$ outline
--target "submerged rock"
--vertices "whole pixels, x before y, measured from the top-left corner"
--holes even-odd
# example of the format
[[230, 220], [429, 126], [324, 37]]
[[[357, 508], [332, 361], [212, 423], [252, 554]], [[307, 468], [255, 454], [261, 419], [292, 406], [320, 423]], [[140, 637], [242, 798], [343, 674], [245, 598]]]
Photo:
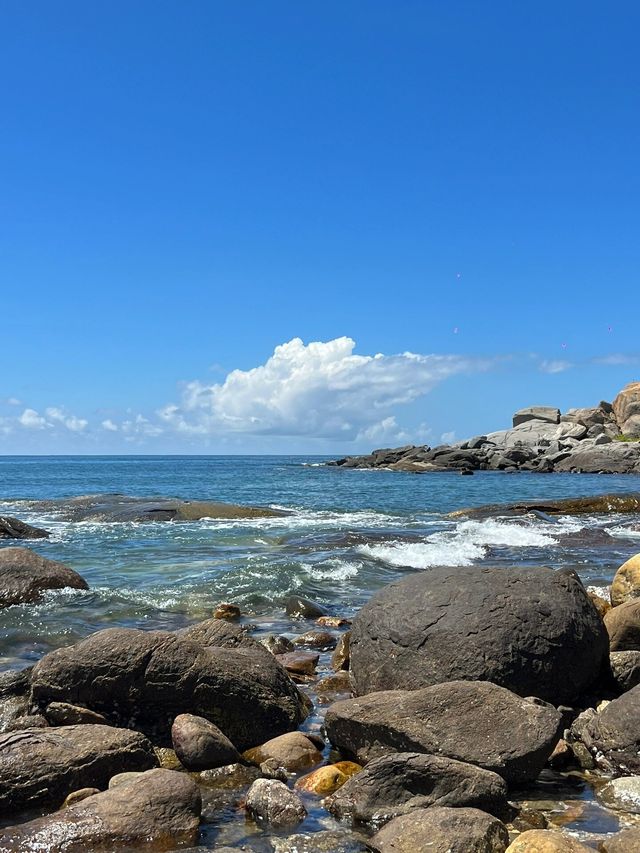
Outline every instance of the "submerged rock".
[[435, 568], [406, 578], [381, 589], [362, 609], [353, 621], [350, 645], [350, 672], [356, 694], [397, 688], [414, 689], [452, 680], [491, 681], [524, 696], [537, 696], [558, 705], [576, 700], [597, 676], [609, 649], [603, 622], [576, 574], [544, 567], [494, 568], [475, 567]]
[[431, 853], [504, 853], [509, 842], [509, 836], [506, 827], [497, 819], [476, 808], [460, 808], [433, 807], [419, 810], [395, 818], [385, 825], [369, 842], [370, 848], [377, 853], [414, 853], [427, 850]]
[[399, 815], [434, 806], [474, 807], [499, 816], [505, 815], [508, 809], [506, 783], [499, 775], [472, 765], [439, 756], [416, 753], [399, 752], [380, 757], [369, 762], [362, 771], [347, 781], [324, 803], [326, 808], [340, 819], [349, 818], [357, 822], [370, 823], [382, 823]]
[[516, 784], [536, 779], [560, 738], [561, 714], [549, 705], [520, 697], [503, 688], [487, 682], [456, 681], [412, 691], [387, 691], [335, 702], [327, 711], [325, 725], [330, 742], [343, 752], [364, 763], [378, 756], [398, 752], [418, 752], [446, 757], [473, 764], [500, 775], [509, 783]]
[[51, 535], [48, 531], [30, 525], [15, 518], [6, 516], [0, 516], [0, 539], [15, 539], [19, 540], [26, 539], [32, 539], [47, 538]]
[[11, 547], [0, 549], [0, 608], [18, 604], [30, 604], [40, 601], [46, 590], [69, 588], [87, 590], [88, 586], [85, 580], [77, 573], [63, 564], [43, 557], [28, 548]]
[[168, 632], [114, 628], [101, 631], [74, 645], [50, 653], [35, 665], [32, 675], [32, 698], [43, 709], [51, 702], [74, 702], [102, 714], [114, 723], [138, 729], [168, 744], [172, 722], [180, 713], [191, 713], [214, 722], [239, 750], [296, 728], [308, 714], [306, 701], [284, 671], [264, 648], [257, 644], [259, 651], [202, 646], [184, 637]]
[[167, 850], [177, 845], [194, 844], [197, 840], [201, 809], [200, 793], [196, 784], [185, 774], [167, 770], [157, 769], [142, 774], [129, 783], [83, 799], [58, 812], [0, 831], [0, 853], [17, 853], [28, 850], [41, 850], [50, 853], [110, 853], [114, 850], [146, 849]]
[[282, 782], [271, 779], [258, 779], [252, 785], [247, 794], [246, 801], [247, 812], [257, 820], [276, 828], [294, 826], [303, 821], [307, 813], [305, 808], [297, 795]]
[[325, 831], [315, 831], [311, 833], [302, 833], [291, 835], [285, 838], [272, 837], [271, 842], [274, 853], [362, 853], [367, 849], [363, 840], [353, 833], [346, 830], [327, 830]]
[[554, 501], [532, 501], [507, 504], [498, 504], [462, 509], [449, 513], [448, 517], [452, 518], [465, 517], [490, 517], [496, 515], [522, 515], [536, 511], [551, 515], [607, 514], [611, 513], [630, 514], [640, 513], [640, 494], [606, 494], [602, 495], [563, 499]]
[[43, 807], [59, 807], [70, 793], [84, 787], [105, 788], [111, 776], [125, 771], [146, 770], [158, 765], [151, 743], [140, 733], [108, 726], [94, 725], [36, 728], [0, 735], [0, 814], [14, 816], [21, 811]]

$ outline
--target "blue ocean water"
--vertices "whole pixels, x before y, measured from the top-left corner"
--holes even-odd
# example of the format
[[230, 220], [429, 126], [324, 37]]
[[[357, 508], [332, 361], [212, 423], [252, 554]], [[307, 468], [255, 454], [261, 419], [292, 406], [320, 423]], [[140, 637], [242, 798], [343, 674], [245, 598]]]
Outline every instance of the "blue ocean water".
[[[461, 507], [528, 499], [545, 499], [635, 490], [635, 476], [505, 474], [486, 472], [463, 478], [453, 472], [419, 475], [385, 471], [342, 470], [321, 465], [322, 459], [313, 457], [181, 456], [127, 457], [0, 457], [0, 511], [50, 529], [52, 539], [28, 543], [45, 556], [65, 562], [87, 578], [90, 592], [63, 591], [49, 594], [41, 604], [0, 610], [0, 669], [37, 660], [45, 651], [71, 642], [99, 628], [116, 625], [173, 628], [208, 616], [219, 601], [235, 601], [259, 624], [271, 625], [283, 616], [282, 599], [293, 591], [312, 597], [337, 614], [351, 614], [381, 586], [407, 573], [442, 565], [541, 563], [576, 568], [587, 583], [599, 588], [607, 583], [619, 564], [640, 549], [640, 527], [635, 517], [566, 517], [552, 524], [533, 517], [518, 519], [450, 520], [444, 514]], [[283, 518], [228, 521], [211, 519], [190, 523], [109, 524], [64, 522], [52, 514], [32, 512], [24, 501], [104, 492], [217, 500], [278, 507], [290, 513]]]

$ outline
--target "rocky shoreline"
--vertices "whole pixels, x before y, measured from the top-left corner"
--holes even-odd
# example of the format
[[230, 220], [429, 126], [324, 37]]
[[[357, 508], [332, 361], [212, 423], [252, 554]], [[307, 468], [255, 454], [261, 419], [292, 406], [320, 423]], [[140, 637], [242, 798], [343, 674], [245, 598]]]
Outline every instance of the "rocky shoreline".
[[[222, 602], [210, 618], [170, 632], [111, 627], [44, 655], [33, 667], [0, 675], [0, 853], [203, 849], [322, 853], [407, 853], [419, 850], [489, 853], [574, 853], [640, 850], [640, 561], [638, 554], [618, 569], [606, 600], [586, 590], [575, 572], [536, 566], [445, 568], [416, 573], [385, 586], [350, 619], [296, 595], [282, 602], [287, 634], [267, 633], [232, 603]], [[37, 603], [47, 589], [88, 587], [72, 567], [40, 557], [32, 547], [0, 546], [2, 604]], [[563, 814], [546, 790], [591, 787], [612, 829], [574, 835], [563, 831]], [[638, 512], [638, 496], [596, 496], [588, 499], [511, 505], [499, 513]], [[219, 830], [223, 814], [243, 814], [247, 833], [234, 838]], [[494, 515], [495, 506], [456, 513]], [[7, 526], [29, 538], [29, 530], [10, 520]], [[91, 505], [104, 513], [105, 498], [92, 497]]]
[[551, 473], [556, 472], [617, 474], [640, 473], [640, 383], [631, 383], [618, 394], [612, 403], [603, 401], [593, 408], [570, 409], [563, 414], [556, 407], [534, 406], [520, 410], [514, 414], [511, 428], [481, 435], [453, 444], [434, 447], [409, 445], [393, 449], [378, 449], [367, 455], [345, 457], [326, 464], [346, 469], [383, 469], [415, 473], [441, 472], [453, 470], [463, 473], [486, 470], [490, 471]]

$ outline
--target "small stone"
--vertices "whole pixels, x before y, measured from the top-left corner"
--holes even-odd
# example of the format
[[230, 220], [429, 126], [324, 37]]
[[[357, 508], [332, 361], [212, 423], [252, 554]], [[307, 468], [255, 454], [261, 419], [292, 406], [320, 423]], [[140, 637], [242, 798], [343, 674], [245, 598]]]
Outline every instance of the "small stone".
[[73, 792], [68, 795], [63, 803], [61, 808], [67, 808], [100, 792], [99, 788], [86, 787]]
[[315, 653], [297, 651], [275, 656], [276, 660], [289, 672], [301, 675], [314, 675], [316, 670], [316, 666], [319, 660], [319, 654]]
[[213, 614], [213, 618], [222, 619], [229, 621], [239, 621], [242, 615], [240, 607], [234, 604], [227, 603], [223, 603], [218, 605]]
[[44, 714], [50, 724], [55, 726], [81, 724], [96, 724], [109, 725], [108, 721], [103, 715], [86, 708], [62, 702], [51, 702], [45, 709]]
[[286, 614], [292, 618], [297, 618], [318, 619], [319, 617], [326, 616], [326, 611], [323, 607], [312, 601], [303, 597], [295, 595], [291, 595], [286, 598], [285, 603]]
[[349, 673], [347, 670], [341, 670], [334, 674], [321, 679], [316, 686], [316, 691], [319, 695], [336, 694], [340, 693], [347, 694], [353, 694]]
[[243, 753], [244, 759], [258, 766], [270, 759], [276, 761], [278, 766], [282, 767], [289, 771], [298, 771], [310, 768], [320, 763], [323, 759], [322, 754], [313, 742], [301, 732], [291, 732], [273, 739], [257, 747], [248, 750]]
[[286, 769], [279, 765], [278, 761], [274, 758], [270, 758], [260, 764], [259, 769], [263, 778], [271, 779], [275, 779], [286, 783], [288, 780], [288, 774]]
[[296, 645], [304, 645], [323, 650], [328, 650], [335, 649], [338, 641], [335, 636], [327, 631], [312, 630], [298, 637], [294, 641]]
[[350, 630], [341, 635], [331, 659], [331, 664], [333, 671], [348, 670], [349, 668], [350, 652]]
[[546, 829], [548, 825], [548, 821], [542, 812], [536, 810], [522, 809], [512, 822], [512, 826], [521, 833], [533, 829]]
[[267, 634], [261, 641], [264, 646], [275, 656], [295, 651], [295, 644], [286, 637], [282, 635]]
[[548, 761], [549, 766], [556, 770], [564, 770], [576, 761], [571, 748], [567, 742], [563, 739], [560, 739]]
[[165, 747], [154, 747], [154, 751], [158, 760], [159, 766], [164, 769], [179, 771], [187, 770], [181, 763], [173, 749]]
[[278, 780], [266, 779], [258, 779], [252, 785], [247, 794], [246, 801], [246, 811], [258, 821], [266, 823], [275, 828], [294, 826], [305, 820], [307, 812], [299, 798], [284, 784]]
[[598, 611], [601, 617], [604, 618], [605, 614], [611, 609], [611, 603], [601, 596], [593, 592], [587, 591], [588, 596]]
[[362, 766], [354, 762], [344, 761], [318, 768], [297, 781], [295, 787], [320, 796], [328, 796], [338, 790], [349, 778], [362, 770]]
[[235, 747], [222, 731], [213, 723], [199, 716], [188, 714], [181, 714], [175, 718], [171, 731], [172, 742], [177, 757], [184, 767], [193, 771], [209, 769], [233, 764], [239, 761], [240, 757]]
[[317, 624], [323, 627], [334, 628], [339, 628], [345, 626], [350, 625], [351, 621], [345, 618], [341, 617], [329, 616], [322, 616], [315, 620]]

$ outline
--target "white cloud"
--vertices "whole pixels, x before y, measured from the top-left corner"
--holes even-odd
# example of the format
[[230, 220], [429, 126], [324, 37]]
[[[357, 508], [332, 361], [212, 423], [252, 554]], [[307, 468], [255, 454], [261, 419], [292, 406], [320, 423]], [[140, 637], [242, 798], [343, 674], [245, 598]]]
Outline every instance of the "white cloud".
[[549, 374], [555, 374], [563, 372], [572, 368], [575, 366], [572, 362], [561, 360], [545, 360], [540, 363], [539, 368], [541, 371]]
[[48, 407], [44, 412], [50, 420], [59, 423], [68, 429], [73, 432], [83, 432], [89, 424], [87, 420], [65, 412], [64, 410], [58, 407]]
[[222, 383], [206, 384], [196, 380], [185, 385], [181, 401], [164, 407], [157, 414], [165, 423], [182, 433], [201, 434], [218, 434], [228, 433], [261, 435], [306, 436], [350, 440], [363, 436], [392, 434], [396, 426], [392, 413], [396, 406], [410, 403], [427, 393], [438, 383], [455, 374], [486, 369], [492, 362], [451, 355], [420, 355], [408, 352], [402, 354], [366, 356], [354, 354], [355, 343], [351, 338], [343, 337], [330, 341], [305, 344], [298, 338], [276, 347], [273, 354], [264, 364], [249, 370], [233, 370]]
[[12, 406], [18, 406], [22, 405], [22, 401], [15, 397], [10, 397], [6, 399], [6, 404]]
[[639, 364], [640, 358], [636, 355], [629, 355], [617, 353], [593, 359], [593, 363], [608, 366], [632, 365]]
[[108, 431], [115, 432], [119, 429], [118, 425], [114, 423], [111, 419], [107, 419], [103, 421], [102, 420], [101, 425], [104, 429]]
[[28, 429], [42, 429], [50, 425], [45, 418], [40, 415], [36, 410], [30, 408], [26, 408], [18, 419], [18, 422], [24, 427]]
[[443, 444], [451, 444], [455, 442], [456, 436], [455, 431], [442, 432], [440, 439]]

